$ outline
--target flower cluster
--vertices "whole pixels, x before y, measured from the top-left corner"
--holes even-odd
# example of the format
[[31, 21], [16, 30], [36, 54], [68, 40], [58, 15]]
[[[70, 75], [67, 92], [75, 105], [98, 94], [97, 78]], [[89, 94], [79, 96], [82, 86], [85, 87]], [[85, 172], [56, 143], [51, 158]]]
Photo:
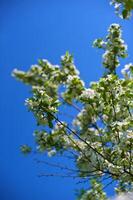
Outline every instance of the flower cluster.
[[117, 15], [118, 15], [122, 18], [125, 19], [129, 19], [131, 16], [132, 11], [133, 7], [133, 1], [131, 0], [111, 0], [110, 4], [113, 5], [114, 5], [115, 10]]
[[81, 95], [81, 98], [86, 99], [93, 99], [94, 98], [96, 94], [95, 91], [89, 88], [85, 90], [84, 90]]
[[121, 38], [121, 29], [120, 25], [116, 24], [111, 24], [108, 30], [109, 34], [106, 36], [106, 40], [98, 39], [94, 41], [93, 45], [98, 48], [102, 48], [105, 52], [103, 55], [103, 64], [105, 68], [109, 70], [110, 73], [115, 73], [116, 67], [118, 67], [120, 65], [119, 58], [123, 58], [127, 57], [127, 46]]
[[124, 78], [130, 78], [131, 77], [132, 79], [133, 73], [133, 64], [131, 63], [127, 64], [126, 64], [122, 70], [121, 69], [121, 73], [126, 77]]

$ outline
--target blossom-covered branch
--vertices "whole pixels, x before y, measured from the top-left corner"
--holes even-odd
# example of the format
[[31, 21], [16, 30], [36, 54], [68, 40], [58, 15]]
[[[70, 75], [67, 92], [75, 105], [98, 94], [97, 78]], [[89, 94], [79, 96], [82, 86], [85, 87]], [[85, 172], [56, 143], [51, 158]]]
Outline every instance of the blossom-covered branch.
[[[127, 58], [127, 46], [122, 38], [122, 34], [121, 27], [117, 24], [113, 24], [108, 28], [108, 33], [105, 39], [98, 39], [94, 41], [94, 46], [104, 50], [103, 59], [103, 67], [106, 69], [104, 75], [96, 82], [92, 82], [89, 88], [86, 88], [84, 82], [80, 79], [79, 72], [76, 68], [72, 55], [67, 52], [64, 56], [61, 57], [61, 62], [60, 66], [52, 64], [46, 60], [39, 60], [38, 64], [33, 66], [26, 72], [18, 70], [14, 70], [13, 75], [18, 79], [26, 84], [30, 85], [32, 89], [32, 96], [26, 100], [26, 104], [29, 110], [33, 113], [40, 128], [34, 132], [37, 151], [42, 153], [47, 152], [49, 156], [63, 156], [67, 152], [73, 153], [74, 157], [75, 169], [71, 169], [68, 167], [53, 165], [56, 167], [60, 167], [69, 171], [67, 174], [60, 174], [64, 177], [77, 177], [82, 179], [86, 179], [91, 182], [92, 187], [89, 191], [84, 191], [81, 196], [80, 200], [88, 200], [93, 193], [93, 199], [97, 200], [98, 199], [103, 200], [107, 199], [106, 195], [104, 191], [105, 187], [102, 185], [103, 181], [110, 176], [111, 180], [107, 185], [108, 185], [115, 181], [119, 184], [116, 189], [117, 192], [129, 191], [133, 189], [133, 104], [133, 64], [129, 62], [121, 71], [123, 76], [121, 79], [117, 73], [117, 69], [120, 65], [120, 58]], [[69, 112], [70, 109], [74, 109], [73, 116], [74, 114], [73, 120], [68, 120], [68, 118], [61, 115], [61, 112]], [[24, 153], [31, 152], [31, 148], [25, 145], [20, 147]], [[48, 174], [41, 174], [43, 175], [48, 176]]]

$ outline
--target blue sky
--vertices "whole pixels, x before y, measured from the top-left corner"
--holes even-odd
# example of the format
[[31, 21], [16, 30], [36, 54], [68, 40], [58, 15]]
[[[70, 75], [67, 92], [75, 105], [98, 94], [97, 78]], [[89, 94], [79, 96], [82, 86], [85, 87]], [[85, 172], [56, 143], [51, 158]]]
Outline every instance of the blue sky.
[[[1, 136], [0, 145], [0, 150], [1, 154], [0, 159], [0, 200], [60, 200], [69, 200], [75, 199], [75, 194], [74, 190], [78, 187], [73, 180], [57, 178], [38, 178], [37, 174], [45, 169], [48, 171], [48, 167], [42, 165], [38, 166], [34, 161], [34, 157], [30, 156], [26, 157], [19, 152], [19, 145], [26, 143], [30, 144], [34, 144], [32, 134], [36, 127], [35, 121], [31, 113], [29, 113], [24, 105], [24, 101], [29, 95], [29, 88], [13, 79], [11, 76], [12, 69], [17, 68], [27, 70], [31, 64], [35, 64], [39, 58], [45, 58], [54, 64], [59, 64], [61, 56], [68, 50], [74, 55], [76, 65], [81, 73], [81, 77], [88, 86], [90, 81], [95, 81], [99, 79], [103, 71], [101, 63], [101, 52], [92, 47], [92, 41], [96, 38], [105, 36], [108, 26], [112, 23], [121, 23], [123, 30], [123, 36], [129, 48], [129, 57], [122, 64], [133, 61], [133, 31], [132, 20], [124, 21], [115, 16], [113, 7], [109, 6], [109, 0], [104, 0], [100, 1], [94, 0], [31, 0], [1, 0], [0, 3], [0, 84], [1, 88], [0, 107]], [[108, 194], [113, 195], [109, 187]]]

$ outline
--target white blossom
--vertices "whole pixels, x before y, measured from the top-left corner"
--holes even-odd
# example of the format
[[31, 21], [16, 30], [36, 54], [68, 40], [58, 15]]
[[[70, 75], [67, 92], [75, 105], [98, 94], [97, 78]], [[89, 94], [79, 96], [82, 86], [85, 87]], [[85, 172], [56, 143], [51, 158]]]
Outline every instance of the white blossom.
[[102, 118], [104, 119], [102, 120], [106, 120], [104, 121], [108, 120], [108, 116], [104, 114], [103, 114]]
[[122, 5], [119, 3], [115, 3], [115, 6], [114, 6], [117, 11], [120, 7]]
[[79, 75], [80, 73], [78, 69], [77, 69], [75, 65], [73, 65], [73, 68], [76, 74]]
[[68, 146], [72, 145], [71, 144], [71, 142], [69, 138], [67, 137], [69, 136], [64, 135], [63, 138], [65, 140], [65, 144]]
[[98, 82], [91, 81], [89, 85], [91, 86], [96, 84]]
[[70, 84], [74, 78], [78, 78], [77, 77], [76, 75], [68, 75], [67, 79], [67, 83]]
[[56, 150], [54, 149], [53, 149], [48, 152], [48, 156], [51, 157], [55, 155], [56, 154]]
[[110, 199], [113, 200], [133, 200], [133, 193], [131, 192], [126, 193], [124, 195], [124, 193], [115, 197], [115, 198]]
[[121, 71], [121, 72], [124, 76], [127, 72], [128, 71], [131, 69], [129, 68], [133, 66], [133, 63], [128, 63], [130, 64], [126, 64], [125, 66]]
[[55, 130], [61, 129], [65, 127], [65, 123], [63, 122], [59, 123], [61, 122], [57, 122], [55, 125]]
[[84, 90], [81, 95], [82, 98], [88, 98], [93, 99], [95, 97], [96, 93], [93, 89], [87, 88], [89, 89]]
[[109, 53], [109, 51], [107, 49], [103, 55], [102, 56], [104, 60]]
[[133, 138], [133, 130], [127, 130], [127, 138]]
[[60, 68], [60, 66], [58, 65], [54, 65], [55, 68]]
[[62, 55], [61, 58], [61, 60], [64, 60], [65, 56], [66, 55]]
[[120, 25], [116, 23], [112, 23], [109, 28], [108, 30], [109, 32], [112, 27], [120, 28]]
[[46, 59], [43, 59], [42, 61], [47, 64], [50, 65], [52, 64]]

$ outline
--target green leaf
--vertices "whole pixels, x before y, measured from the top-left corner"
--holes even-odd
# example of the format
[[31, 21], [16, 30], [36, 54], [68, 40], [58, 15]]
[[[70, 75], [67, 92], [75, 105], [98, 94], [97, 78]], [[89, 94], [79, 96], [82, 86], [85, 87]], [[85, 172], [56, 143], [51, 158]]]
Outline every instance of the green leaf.
[[23, 145], [19, 147], [21, 148], [20, 149], [22, 153], [26, 155], [30, 153], [31, 153], [32, 150], [31, 147], [30, 147], [27, 145]]
[[122, 15], [125, 20], [128, 16], [129, 12], [129, 11], [125, 9], [122, 11]]

